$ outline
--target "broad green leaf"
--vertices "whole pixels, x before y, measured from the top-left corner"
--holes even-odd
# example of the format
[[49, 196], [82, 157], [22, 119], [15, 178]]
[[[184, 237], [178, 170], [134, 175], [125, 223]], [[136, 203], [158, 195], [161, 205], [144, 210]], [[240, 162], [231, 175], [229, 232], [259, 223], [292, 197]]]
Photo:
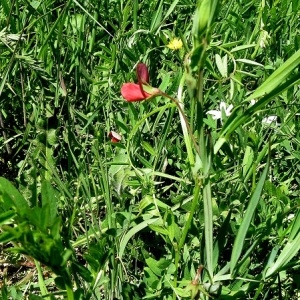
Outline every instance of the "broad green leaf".
[[13, 208], [15, 209], [20, 216], [24, 216], [28, 214], [29, 210], [29, 208], [28, 204], [24, 198], [14, 186], [6, 179], [2, 177], [0, 177], [0, 204], [2, 201], [6, 210]]
[[53, 222], [56, 217], [57, 213], [57, 197], [56, 192], [52, 186], [51, 185], [49, 181], [45, 180], [42, 183], [41, 191], [42, 205], [43, 212], [45, 220], [44, 221], [45, 228], [52, 225]]
[[72, 268], [74, 272], [78, 274], [87, 282], [92, 282], [93, 278], [91, 273], [87, 268], [80, 264], [76, 262], [72, 262]]
[[166, 218], [166, 219], [168, 234], [170, 240], [172, 243], [174, 239], [174, 237], [177, 243], [180, 239], [180, 230], [177, 225], [175, 221], [175, 219], [173, 213], [170, 211], [168, 211], [167, 214], [168, 214]]
[[148, 228], [152, 228], [150, 229], [152, 230], [163, 235], [168, 236], [169, 232], [168, 231], [165, 227], [161, 225], [152, 224], [148, 226], [150, 227]]
[[159, 280], [157, 276], [155, 274], [149, 267], [145, 267], [144, 269], [145, 279], [147, 286], [152, 287], [150, 288], [154, 290], [158, 289]]
[[162, 268], [161, 270], [158, 266], [158, 261], [154, 259], [151, 257], [150, 257], [146, 259], [146, 262], [148, 266], [155, 275], [160, 276], [161, 276], [162, 272]]

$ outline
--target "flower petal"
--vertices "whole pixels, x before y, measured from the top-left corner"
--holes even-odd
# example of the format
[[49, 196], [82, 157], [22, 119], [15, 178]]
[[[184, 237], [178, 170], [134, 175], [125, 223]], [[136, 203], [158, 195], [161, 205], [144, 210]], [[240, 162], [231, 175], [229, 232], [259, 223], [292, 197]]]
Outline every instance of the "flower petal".
[[122, 138], [119, 134], [114, 131], [111, 131], [109, 134], [110, 139], [111, 137], [111, 142], [113, 143], [120, 142]]
[[215, 110], [211, 110], [207, 111], [207, 113], [208, 114], [212, 115], [212, 117], [214, 120], [221, 119], [221, 111]]
[[220, 104], [220, 110], [221, 112], [223, 108], [226, 112], [226, 104], [223, 100]]
[[140, 101], [144, 100], [151, 96], [151, 94], [149, 94], [144, 91], [142, 91], [139, 84], [131, 83], [125, 83], [121, 88], [121, 93], [125, 100], [130, 101], [128, 102]]
[[272, 115], [270, 116], [269, 116], [265, 118], [263, 118], [262, 123], [265, 124], [270, 124], [274, 122], [276, 125], [277, 123], [277, 116]]
[[138, 82], [145, 83], [149, 83], [149, 76], [148, 67], [143, 63], [139, 63], [136, 68], [137, 75], [138, 81]]
[[231, 114], [231, 110], [233, 109], [233, 105], [231, 103], [225, 111], [227, 117], [228, 116]]

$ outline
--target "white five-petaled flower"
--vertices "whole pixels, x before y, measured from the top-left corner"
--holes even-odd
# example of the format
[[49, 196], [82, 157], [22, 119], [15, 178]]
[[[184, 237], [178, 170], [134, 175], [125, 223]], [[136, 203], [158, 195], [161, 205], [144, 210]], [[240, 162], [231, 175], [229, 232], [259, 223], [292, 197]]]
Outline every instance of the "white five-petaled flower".
[[212, 115], [212, 117], [214, 120], [221, 119], [222, 121], [222, 114], [224, 110], [225, 115], [228, 116], [231, 114], [231, 110], [233, 109], [233, 105], [231, 104], [227, 107], [226, 103], [222, 101], [220, 104], [220, 110], [210, 110], [206, 113]]
[[278, 125], [277, 120], [277, 116], [273, 115], [269, 116], [265, 118], [262, 120], [262, 124], [266, 124], [267, 125], [273, 123], [275, 124], [273, 125]]

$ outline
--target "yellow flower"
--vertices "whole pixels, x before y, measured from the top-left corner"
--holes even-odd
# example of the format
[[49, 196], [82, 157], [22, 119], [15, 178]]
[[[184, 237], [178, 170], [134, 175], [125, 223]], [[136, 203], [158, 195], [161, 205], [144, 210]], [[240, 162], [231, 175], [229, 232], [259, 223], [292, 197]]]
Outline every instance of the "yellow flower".
[[175, 38], [171, 40], [167, 46], [169, 48], [173, 50], [177, 50], [182, 48], [183, 44], [181, 40], [182, 39]]

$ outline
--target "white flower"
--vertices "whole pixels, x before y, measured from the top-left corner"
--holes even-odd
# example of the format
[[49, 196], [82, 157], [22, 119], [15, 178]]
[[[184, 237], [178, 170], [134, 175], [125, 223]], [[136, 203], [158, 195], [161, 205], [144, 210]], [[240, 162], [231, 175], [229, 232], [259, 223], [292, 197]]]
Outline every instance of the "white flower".
[[277, 116], [273, 115], [272, 115], [270, 116], [269, 116], [265, 118], [262, 120], [262, 124], [268, 125], [272, 123], [275, 123], [273, 124], [278, 125], [277, 120]]
[[226, 108], [226, 104], [225, 102], [221, 102], [220, 105], [220, 110], [210, 110], [206, 113], [212, 115], [212, 117], [214, 120], [221, 119], [222, 121], [222, 113], [224, 110], [225, 115], [228, 116], [231, 114], [231, 110], [233, 109], [233, 105], [232, 104], [230, 105]]

